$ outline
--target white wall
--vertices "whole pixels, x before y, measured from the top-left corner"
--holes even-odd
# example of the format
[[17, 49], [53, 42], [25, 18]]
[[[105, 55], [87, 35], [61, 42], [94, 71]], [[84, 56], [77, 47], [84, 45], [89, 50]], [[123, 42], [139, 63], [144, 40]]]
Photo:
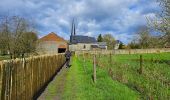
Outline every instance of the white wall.
[[37, 48], [37, 52], [40, 54], [57, 54], [58, 53], [58, 49], [59, 45], [67, 45], [67, 43], [63, 42], [49, 41], [44, 41], [39, 43], [38, 42]]
[[[89, 44], [81, 43], [77, 43], [79, 44], [75, 44], [69, 45], [69, 50], [72, 51], [76, 51], [79, 50], [77, 51], [82, 50], [91, 50], [91, 45], [95, 45], [93, 44]], [[84, 47], [85, 44], [85, 49]]]

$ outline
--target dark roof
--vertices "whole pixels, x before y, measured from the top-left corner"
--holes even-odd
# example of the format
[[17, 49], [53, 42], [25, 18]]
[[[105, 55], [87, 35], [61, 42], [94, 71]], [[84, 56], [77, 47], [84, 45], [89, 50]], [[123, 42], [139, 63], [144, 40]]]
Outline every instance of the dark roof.
[[121, 43], [121, 41], [120, 40], [116, 40], [116, 43]]
[[91, 45], [92, 48], [95, 48], [106, 49], [106, 45]]
[[70, 42], [74, 44], [79, 43], [96, 43], [97, 42], [95, 38], [93, 37], [86, 36], [78, 35], [74, 35], [76, 36], [72, 36], [69, 38], [73, 40]]
[[91, 45], [92, 48], [99, 48], [98, 45]]

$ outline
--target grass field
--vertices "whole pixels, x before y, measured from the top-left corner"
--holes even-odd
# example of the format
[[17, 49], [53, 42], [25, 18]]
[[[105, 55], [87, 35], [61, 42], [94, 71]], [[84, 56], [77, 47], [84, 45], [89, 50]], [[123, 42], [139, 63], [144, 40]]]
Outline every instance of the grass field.
[[[75, 84], [78, 91], [72, 92], [77, 94], [76, 95], [75, 97], [87, 100], [87, 99], [91, 100], [95, 98], [96, 99], [104, 99], [129, 100], [144, 99], [144, 100], [148, 99], [153, 100], [169, 100], [170, 98], [170, 62], [169, 64], [170, 58], [170, 53], [162, 53], [158, 54], [142, 54], [143, 60], [143, 70], [142, 74], [139, 74], [140, 62], [139, 57], [140, 59], [140, 54], [128, 55], [98, 55], [96, 56], [98, 64], [97, 69], [97, 82], [95, 85], [92, 80], [93, 67], [92, 56], [89, 56], [85, 55], [85, 62], [83, 62], [83, 56], [79, 56], [78, 59], [76, 58], [73, 59], [73, 67], [76, 67], [70, 70], [76, 70], [74, 71], [70, 71], [78, 78], [74, 78], [74, 83], [71, 81], [69, 81], [71, 85], [67, 87], [71, 87], [75, 85], [72, 85]], [[68, 94], [64, 97], [70, 97], [74, 96], [70, 90], [70, 88], [68, 88], [65, 94]], [[72, 77], [70, 76], [68, 75], [68, 77]]]
[[103, 70], [107, 70], [109, 74], [115, 82], [116, 79], [118, 82], [123, 84], [127, 86], [134, 91], [139, 94], [141, 99], [149, 99], [154, 100], [152, 99], [163, 100], [169, 100], [170, 98], [170, 53], [161, 53], [159, 54], [142, 54], [143, 58], [143, 72], [144, 73], [140, 74], [138, 72], [140, 65], [139, 59], [140, 55], [137, 54], [133, 55], [117, 55], [97, 57], [99, 62], [98, 64]]
[[[160, 54], [142, 54], [143, 58], [143, 73], [140, 75], [138, 71], [139, 67], [139, 54], [129, 55], [96, 55], [97, 61], [97, 81], [98, 82], [94, 83], [92, 78], [93, 72], [93, 56], [88, 54], [73, 57], [71, 62], [72, 66], [68, 70], [64, 72], [64, 74], [59, 77], [58, 80], [54, 80], [53, 84], [48, 88], [49, 95], [46, 98], [46, 100], [52, 100], [52, 98], [59, 94], [61, 100], [170, 100], [170, 66], [168, 61], [170, 60], [170, 53], [162, 53]], [[59, 89], [60, 93], [56, 94]], [[61, 84], [59, 85], [56, 84]]]

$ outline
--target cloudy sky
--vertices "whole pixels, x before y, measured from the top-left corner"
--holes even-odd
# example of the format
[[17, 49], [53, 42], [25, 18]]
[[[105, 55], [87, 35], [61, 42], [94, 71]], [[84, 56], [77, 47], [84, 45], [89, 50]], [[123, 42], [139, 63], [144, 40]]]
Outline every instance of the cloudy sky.
[[69, 38], [71, 27], [71, 22], [74, 17], [76, 21], [77, 30], [76, 28], [76, 30], [78, 35], [85, 35], [97, 37], [100, 33], [104, 34], [108, 33], [112, 34], [115, 38], [120, 40], [124, 42], [124, 43], [128, 43], [133, 37], [138, 28], [147, 24], [146, 19], [146, 17], [154, 18], [159, 9], [158, 3], [154, 0], [1, 0], [0, 3], [0, 16], [9, 15], [18, 15], [27, 18], [32, 19], [36, 24], [37, 30], [39, 33], [39, 37], [43, 36], [49, 33], [50, 32], [54, 32], [66, 39], [70, 39]]

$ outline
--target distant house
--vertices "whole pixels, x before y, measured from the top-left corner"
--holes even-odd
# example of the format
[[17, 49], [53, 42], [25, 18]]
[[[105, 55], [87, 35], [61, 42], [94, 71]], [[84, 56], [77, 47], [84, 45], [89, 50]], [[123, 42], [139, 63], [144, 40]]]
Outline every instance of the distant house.
[[72, 51], [80, 51], [85, 50], [83, 51], [94, 50], [107, 50], [107, 46], [105, 42], [102, 42], [106, 45], [101, 44], [103, 45], [99, 44], [101, 43], [95, 42], [93, 43], [84, 43], [70, 44], [69, 46], [69, 50]]
[[116, 41], [114, 48], [116, 50], [117, 48], [118, 50], [121, 42], [122, 41], [117, 40]]
[[86, 36], [80, 35], [76, 35], [75, 26], [74, 21], [72, 24], [72, 28], [70, 38], [69, 50], [72, 51], [88, 50], [92, 50], [103, 49], [107, 49], [107, 44], [104, 42], [97, 42], [95, 38], [93, 37]]
[[67, 41], [60, 37], [56, 34], [53, 32], [52, 32], [47, 35], [39, 39], [38, 42], [37, 50], [39, 54], [51, 54], [62, 53], [66, 51], [67, 47]]

